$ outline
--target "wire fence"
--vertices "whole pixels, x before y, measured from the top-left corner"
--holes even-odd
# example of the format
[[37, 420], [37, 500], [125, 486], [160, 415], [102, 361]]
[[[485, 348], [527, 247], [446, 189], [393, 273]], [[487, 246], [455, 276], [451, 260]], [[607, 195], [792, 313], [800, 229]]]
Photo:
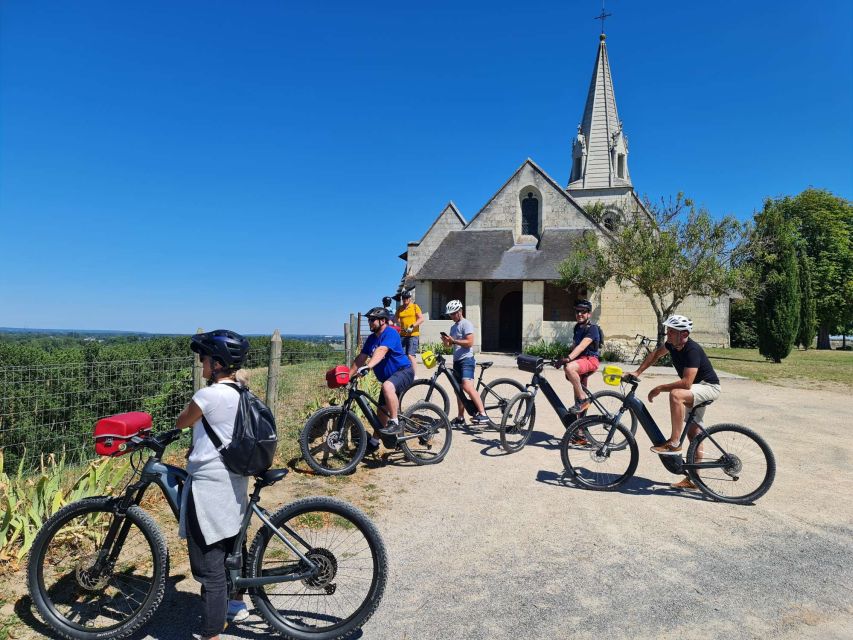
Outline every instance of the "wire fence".
[[[204, 384], [197, 361], [192, 355], [181, 357], [63, 363], [0, 367], [0, 448], [4, 452], [6, 471], [36, 469], [42, 454], [64, 454], [69, 462], [84, 461], [95, 457], [92, 434], [96, 421], [103, 417], [128, 411], [145, 411], [152, 415], [155, 430], [171, 428], [197, 387]], [[281, 435], [287, 438], [297, 432], [308, 409], [323, 403], [329, 394], [323, 374], [328, 367], [345, 361], [345, 353], [319, 348], [282, 352], [275, 370], [277, 380], [271, 400], [267, 395], [270, 384], [271, 349], [251, 349], [244, 370], [251, 388], [258, 396], [274, 405]]]

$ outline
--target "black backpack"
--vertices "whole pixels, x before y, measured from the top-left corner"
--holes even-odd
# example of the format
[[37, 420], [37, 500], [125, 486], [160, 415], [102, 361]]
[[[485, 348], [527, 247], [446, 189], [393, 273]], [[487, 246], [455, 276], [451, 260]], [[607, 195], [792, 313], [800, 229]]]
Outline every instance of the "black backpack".
[[270, 408], [249, 390], [241, 385], [224, 383], [238, 391], [240, 395], [232, 439], [227, 446], [223, 446], [222, 441], [213, 430], [206, 418], [202, 416], [203, 425], [208, 436], [221, 456], [226, 467], [234, 474], [245, 476], [255, 476], [267, 471], [272, 465], [277, 443], [275, 419]]

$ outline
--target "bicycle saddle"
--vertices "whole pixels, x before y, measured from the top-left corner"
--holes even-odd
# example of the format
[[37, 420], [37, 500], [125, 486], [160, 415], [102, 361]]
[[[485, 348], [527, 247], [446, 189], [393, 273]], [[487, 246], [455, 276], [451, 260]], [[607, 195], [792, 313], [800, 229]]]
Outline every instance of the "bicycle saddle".
[[488, 368], [493, 365], [493, 364], [492, 360], [488, 362], [481, 362], [477, 364], [484, 370]]
[[279, 469], [271, 469], [256, 477], [257, 480], [261, 487], [269, 486], [281, 480], [290, 470], [286, 468], [281, 468]]

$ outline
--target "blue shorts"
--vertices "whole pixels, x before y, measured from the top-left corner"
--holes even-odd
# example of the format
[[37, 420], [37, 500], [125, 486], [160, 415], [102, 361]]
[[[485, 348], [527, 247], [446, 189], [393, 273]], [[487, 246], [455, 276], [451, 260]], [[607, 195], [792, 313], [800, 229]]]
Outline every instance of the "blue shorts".
[[[386, 379], [386, 381], [390, 381], [394, 386], [398, 398], [410, 387], [414, 380], [414, 369], [410, 366], [408, 366], [398, 370]], [[379, 406], [383, 406], [385, 402], [385, 397], [384, 393], [380, 392]]]
[[410, 336], [408, 337], [402, 337], [402, 344], [404, 353], [409, 356], [415, 356], [418, 354], [419, 342], [419, 336]]
[[471, 357], [469, 358], [465, 358], [461, 360], [454, 360], [453, 365], [453, 371], [458, 381], [467, 380], [474, 380], [475, 362], [475, 358]]

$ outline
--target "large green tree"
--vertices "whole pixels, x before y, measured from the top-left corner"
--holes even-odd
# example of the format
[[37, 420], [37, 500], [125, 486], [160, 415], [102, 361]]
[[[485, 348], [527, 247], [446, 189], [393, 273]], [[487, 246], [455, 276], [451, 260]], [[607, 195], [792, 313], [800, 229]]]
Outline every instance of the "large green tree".
[[811, 282], [818, 326], [818, 349], [830, 349], [829, 337], [831, 333], [842, 331], [853, 323], [853, 242], [850, 237], [853, 232], [853, 204], [825, 190], [809, 188], [793, 198], [787, 198], [779, 201], [779, 206], [787, 218], [795, 227], [801, 244], [809, 258]]
[[756, 312], [759, 353], [778, 363], [790, 353], [798, 333], [800, 318], [800, 284], [796, 248], [796, 233], [792, 223], [786, 217], [784, 208], [788, 199], [777, 201], [767, 199], [763, 211], [755, 215], [755, 227], [752, 245], [755, 270], [760, 287], [756, 302]]
[[811, 347], [817, 333], [816, 300], [814, 294], [812, 282], [812, 268], [811, 261], [804, 249], [800, 247], [797, 251], [797, 258], [799, 282], [800, 310], [799, 327], [795, 342], [806, 350]]
[[662, 345], [665, 334], [662, 320], [675, 312], [689, 295], [702, 295], [715, 299], [738, 287], [740, 271], [736, 268], [742, 255], [747, 227], [729, 215], [720, 220], [713, 219], [707, 210], [695, 207], [693, 202], [680, 193], [676, 197], [654, 203], [646, 199], [645, 206], [649, 215], [641, 211], [636, 214], [617, 221], [614, 230], [600, 237], [593, 233], [586, 234], [574, 251], [558, 267], [560, 286], [585, 286], [592, 289], [601, 288], [612, 279], [622, 288], [633, 285], [648, 299], [657, 319], [657, 341]]

